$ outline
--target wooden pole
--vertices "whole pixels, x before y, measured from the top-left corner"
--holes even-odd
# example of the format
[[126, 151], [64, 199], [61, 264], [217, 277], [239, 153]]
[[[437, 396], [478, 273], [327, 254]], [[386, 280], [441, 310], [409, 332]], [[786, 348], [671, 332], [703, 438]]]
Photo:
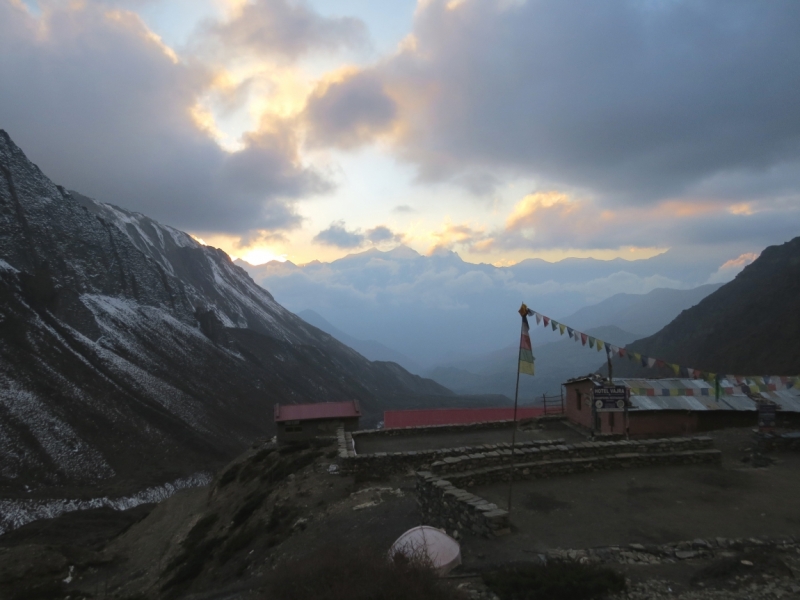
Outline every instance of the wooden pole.
[[[518, 366], [516, 378], [516, 383], [514, 409], [514, 415], [512, 429], [512, 436], [509, 479], [509, 487], [507, 509], [510, 517], [512, 502], [513, 476], [514, 470], [514, 457], [517, 422], [518, 398], [519, 388], [520, 370], [521, 345], [518, 355]], [[524, 321], [521, 321], [521, 327], [520, 340], [523, 332]]]

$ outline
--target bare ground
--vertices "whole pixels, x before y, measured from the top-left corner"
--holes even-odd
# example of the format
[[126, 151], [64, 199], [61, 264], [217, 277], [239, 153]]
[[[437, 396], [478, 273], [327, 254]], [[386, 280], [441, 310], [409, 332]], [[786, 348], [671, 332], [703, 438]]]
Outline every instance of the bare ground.
[[[361, 482], [328, 471], [335, 454], [335, 447], [304, 450], [312, 461], [274, 476], [274, 470], [306, 454], [279, 456], [258, 446], [223, 470], [210, 488], [186, 490], [157, 506], [126, 513], [71, 514], [51, 521], [31, 524], [0, 538], [0, 598], [105, 598], [263, 598], [268, 577], [288, 559], [306, 556], [318, 547], [332, 545], [343, 550], [365, 545], [383, 552], [406, 529], [420, 524], [411, 476], [398, 476], [383, 482]], [[592, 547], [633, 542], [656, 543], [717, 536], [736, 537], [800, 533], [800, 514], [796, 500], [800, 495], [800, 456], [776, 454], [777, 462], [766, 468], [755, 468], [741, 461], [750, 442], [750, 430], [729, 430], [712, 434], [724, 455], [723, 467], [672, 467], [583, 474], [515, 484], [512, 508], [513, 533], [493, 541], [469, 536], [462, 540], [463, 574], [505, 563], [534, 560], [543, 549]], [[656, 580], [677, 591], [699, 589], [693, 578], [710, 563], [706, 559], [659, 565], [615, 565], [636, 585], [646, 586]], [[487, 486], [473, 491], [505, 506], [507, 486]], [[178, 584], [168, 585], [182, 568], [188, 576]], [[210, 522], [205, 533], [194, 535], [204, 522]], [[545, 434], [566, 437], [561, 430]]]

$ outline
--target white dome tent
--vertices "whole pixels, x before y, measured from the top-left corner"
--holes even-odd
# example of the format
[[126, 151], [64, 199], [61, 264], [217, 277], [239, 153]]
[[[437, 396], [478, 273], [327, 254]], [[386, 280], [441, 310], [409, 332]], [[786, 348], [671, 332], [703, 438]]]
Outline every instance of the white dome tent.
[[428, 558], [433, 566], [440, 575], [445, 575], [461, 564], [460, 544], [442, 530], [428, 526], [417, 526], [403, 533], [392, 545], [390, 552], [390, 557], [401, 554], [410, 558], [422, 555]]

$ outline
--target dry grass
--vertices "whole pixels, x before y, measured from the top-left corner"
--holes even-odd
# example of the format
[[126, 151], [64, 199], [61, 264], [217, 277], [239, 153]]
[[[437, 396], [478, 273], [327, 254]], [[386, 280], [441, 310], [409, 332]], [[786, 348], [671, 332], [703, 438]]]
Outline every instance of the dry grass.
[[371, 548], [345, 548], [331, 544], [302, 558], [289, 561], [279, 566], [275, 571], [269, 584], [265, 598], [288, 600], [462, 600], [465, 596], [441, 580], [424, 557], [390, 559], [383, 550]]

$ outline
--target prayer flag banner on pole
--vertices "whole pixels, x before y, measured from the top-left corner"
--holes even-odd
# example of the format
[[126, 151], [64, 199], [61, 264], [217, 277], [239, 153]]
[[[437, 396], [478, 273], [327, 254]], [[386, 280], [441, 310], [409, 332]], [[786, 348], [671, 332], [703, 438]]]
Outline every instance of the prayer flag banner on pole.
[[525, 374], [534, 375], [534, 360], [529, 332], [529, 324], [527, 318], [527, 309], [523, 303], [523, 308], [526, 308], [523, 315], [522, 307], [520, 310], [522, 317], [522, 329], [520, 342], [519, 359], [519, 372]]
[[[609, 370], [611, 354], [616, 354], [621, 358], [628, 357], [628, 359], [645, 367], [670, 368], [676, 377], [702, 379], [713, 385], [717, 400], [723, 391], [727, 394], [733, 393], [733, 386], [740, 387], [745, 393], [771, 391], [800, 387], [800, 377], [776, 375], [746, 376], [728, 374], [724, 375], [707, 372], [673, 363], [669, 363], [659, 358], [649, 357], [609, 343], [576, 330], [528, 308], [523, 304], [519, 311], [523, 319], [523, 333], [520, 350], [520, 372], [533, 375], [533, 357], [531, 349], [527, 316], [535, 316], [537, 325], [543, 323], [545, 328], [550, 326], [553, 331], [559, 330], [562, 336], [566, 330], [570, 338], [586, 346], [588, 341], [589, 347], [599, 351], [605, 348], [609, 359]], [[687, 389], [685, 395], [691, 395]]]

